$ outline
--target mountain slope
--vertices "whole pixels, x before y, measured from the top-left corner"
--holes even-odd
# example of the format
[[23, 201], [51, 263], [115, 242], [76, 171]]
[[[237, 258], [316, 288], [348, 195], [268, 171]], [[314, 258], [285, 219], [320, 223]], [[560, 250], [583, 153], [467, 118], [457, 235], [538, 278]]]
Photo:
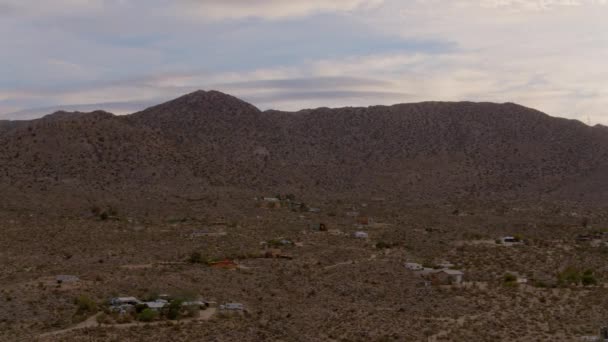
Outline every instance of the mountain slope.
[[110, 194], [123, 200], [147, 194], [155, 198], [188, 194], [205, 194], [218, 186], [267, 193], [292, 192], [314, 196], [358, 195], [381, 194], [398, 197], [405, 201], [457, 199], [606, 199], [608, 195], [608, 133], [604, 126], [589, 127], [577, 121], [554, 118], [540, 112], [514, 104], [432, 102], [361, 108], [322, 108], [297, 112], [261, 111], [248, 103], [216, 91], [199, 91], [128, 116], [115, 116], [106, 112], [80, 113], [56, 113], [38, 120], [0, 123], [0, 163], [5, 166], [0, 172], [0, 186], [23, 195], [30, 193], [38, 200], [54, 195], [73, 198], [90, 198]]

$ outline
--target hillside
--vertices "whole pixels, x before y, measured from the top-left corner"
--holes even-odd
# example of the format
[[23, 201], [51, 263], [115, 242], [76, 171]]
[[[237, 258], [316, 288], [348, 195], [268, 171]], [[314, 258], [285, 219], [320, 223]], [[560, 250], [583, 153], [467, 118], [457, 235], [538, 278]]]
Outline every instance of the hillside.
[[214, 91], [198, 91], [131, 115], [117, 116], [105, 112], [79, 113], [59, 112], [37, 120], [0, 123], [0, 185], [6, 193], [15, 193], [2, 205], [13, 206], [21, 202], [42, 202], [46, 205], [83, 206], [100, 197], [125, 202], [143, 195], [159, 203], [172, 196], [203, 196], [217, 189], [229, 188], [238, 192], [268, 194], [292, 192], [302, 196], [320, 197], [356, 194], [361, 197], [378, 194], [410, 201], [434, 201], [475, 199], [586, 200], [608, 199], [608, 133], [605, 127], [589, 127], [577, 121], [555, 118], [534, 110], [514, 104], [430, 102], [361, 108], [322, 108], [297, 112], [260, 111], [252, 105], [231, 96]]

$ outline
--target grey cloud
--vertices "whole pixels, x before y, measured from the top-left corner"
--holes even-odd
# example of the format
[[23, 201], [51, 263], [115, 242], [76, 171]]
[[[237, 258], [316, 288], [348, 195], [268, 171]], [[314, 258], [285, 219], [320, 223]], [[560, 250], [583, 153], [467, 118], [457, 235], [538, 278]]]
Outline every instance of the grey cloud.
[[244, 97], [245, 99], [254, 103], [286, 102], [300, 100], [312, 100], [335, 99], [371, 98], [372, 99], [394, 99], [398, 101], [404, 101], [412, 96], [408, 94], [399, 92], [367, 91], [356, 91], [340, 90], [336, 91], [328, 90], [326, 91], [279, 91], [266, 94], [249, 95]]
[[258, 80], [219, 84], [216, 86], [234, 89], [254, 89], [258, 88], [271, 89], [325, 89], [367, 87], [388, 87], [392, 85], [389, 81], [351, 77], [313, 77], [311, 78], [300, 78], [280, 79]]

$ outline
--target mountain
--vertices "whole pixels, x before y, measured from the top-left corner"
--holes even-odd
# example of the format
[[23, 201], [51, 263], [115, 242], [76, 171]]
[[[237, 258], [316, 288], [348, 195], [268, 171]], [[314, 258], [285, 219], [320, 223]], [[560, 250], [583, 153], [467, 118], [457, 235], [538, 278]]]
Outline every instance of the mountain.
[[0, 120], [0, 189], [9, 194], [0, 205], [14, 205], [18, 202], [71, 205], [85, 205], [106, 197], [116, 201], [132, 203], [134, 199], [146, 198], [160, 203], [173, 196], [196, 197], [227, 190], [246, 193], [274, 194], [291, 192], [310, 197], [368, 196], [380, 195], [414, 203], [422, 201], [469, 200], [547, 200], [594, 201], [608, 199], [608, 130], [603, 126], [589, 127], [577, 121], [551, 117], [538, 111], [514, 104], [429, 102], [360, 108], [320, 108], [296, 112], [262, 111], [248, 103], [217, 91], [198, 91], [131, 115], [117, 116], [105, 112], [79, 113], [58, 112], [36, 120], [13, 122]]

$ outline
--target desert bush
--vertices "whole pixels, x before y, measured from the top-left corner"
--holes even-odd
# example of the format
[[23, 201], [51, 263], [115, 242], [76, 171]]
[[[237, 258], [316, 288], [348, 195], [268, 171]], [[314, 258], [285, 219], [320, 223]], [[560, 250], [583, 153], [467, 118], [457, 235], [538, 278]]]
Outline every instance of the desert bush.
[[598, 283], [597, 280], [594, 275], [592, 270], [586, 270], [581, 277], [581, 281], [584, 286], [596, 285]]
[[201, 253], [197, 251], [193, 251], [190, 255], [188, 259], [188, 262], [195, 264], [198, 263], [202, 263], [203, 261], [203, 257]]
[[77, 307], [77, 314], [80, 315], [80, 314], [96, 312], [97, 308], [97, 305], [95, 301], [94, 301], [90, 298], [84, 295], [80, 295], [82, 296], [77, 297], [74, 301]]
[[378, 249], [386, 249], [391, 248], [397, 245], [396, 243], [392, 243], [381, 241], [380, 241], [376, 243], [375, 247]]
[[575, 268], [569, 267], [557, 275], [558, 281], [559, 286], [576, 285], [581, 284], [587, 286], [596, 285], [598, 282], [594, 274], [593, 270], [588, 269], [583, 272], [581, 272]]
[[513, 287], [517, 286], [517, 276], [514, 275], [510, 273], [505, 273], [503, 277], [503, 281], [505, 286], [509, 287]]
[[167, 312], [167, 317], [172, 320], [178, 319], [179, 318], [182, 307], [183, 300], [179, 299], [174, 299], [174, 300], [170, 302]]
[[137, 315], [137, 320], [144, 322], [150, 322], [154, 320], [158, 317], [158, 312], [155, 311], [148, 308], [146, 308]]

